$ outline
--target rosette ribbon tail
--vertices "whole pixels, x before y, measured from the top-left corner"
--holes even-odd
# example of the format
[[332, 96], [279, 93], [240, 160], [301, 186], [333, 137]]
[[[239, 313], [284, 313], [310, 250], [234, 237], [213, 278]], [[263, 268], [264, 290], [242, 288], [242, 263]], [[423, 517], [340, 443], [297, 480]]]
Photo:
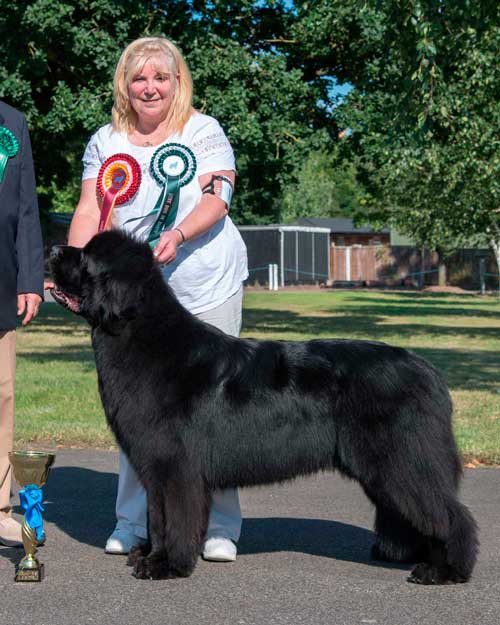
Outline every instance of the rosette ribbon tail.
[[151, 247], [155, 247], [163, 231], [171, 227], [175, 222], [177, 214], [179, 201], [180, 180], [179, 176], [172, 176], [167, 179], [166, 183], [163, 187], [157, 202], [151, 214], [158, 213], [156, 220], [148, 236], [148, 242]]
[[30, 485], [27, 485], [23, 490], [19, 491], [20, 503], [25, 512], [25, 521], [32, 529], [36, 531], [37, 540], [42, 542], [44, 538], [43, 525], [43, 521], [42, 512], [45, 510], [42, 504], [43, 498], [43, 493], [42, 488], [34, 484]]
[[8, 163], [9, 155], [6, 151], [7, 150], [3, 149], [0, 145], [0, 183], [2, 182], [7, 164]]
[[118, 193], [119, 189], [111, 188], [105, 192], [102, 202], [102, 206], [98, 230], [100, 232], [108, 228], [110, 223], [113, 210]]

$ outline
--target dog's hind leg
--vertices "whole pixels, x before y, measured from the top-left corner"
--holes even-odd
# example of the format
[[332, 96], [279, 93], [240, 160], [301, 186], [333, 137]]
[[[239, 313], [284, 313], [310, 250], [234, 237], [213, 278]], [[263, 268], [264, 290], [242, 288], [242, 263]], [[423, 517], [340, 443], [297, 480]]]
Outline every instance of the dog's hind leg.
[[406, 563], [423, 561], [427, 556], [430, 544], [428, 540], [406, 520], [398, 513], [382, 505], [377, 505], [376, 509], [375, 528], [376, 539], [371, 552], [372, 558], [379, 561]]
[[[418, 483], [405, 484], [399, 475], [399, 480], [392, 481], [390, 490], [386, 489], [387, 483], [368, 486], [364, 483], [365, 492], [376, 505], [378, 510], [384, 510], [386, 515], [377, 516], [376, 529], [382, 527], [382, 536], [376, 539], [376, 554], [394, 556], [400, 548], [403, 557], [421, 549], [422, 560], [413, 570], [407, 581], [420, 584], [445, 584], [465, 582], [470, 578], [475, 563], [478, 545], [476, 524], [467, 508], [457, 501], [454, 487], [438, 486], [439, 480], [422, 478]], [[387, 526], [391, 519], [397, 519], [394, 532]], [[405, 546], [401, 544], [404, 535], [411, 543]]]
[[164, 579], [189, 576], [194, 570], [207, 529], [210, 505], [210, 493], [200, 478], [193, 476], [179, 476], [179, 468], [176, 476], [165, 479], [161, 486], [161, 495], [154, 503], [149, 499], [151, 490], [147, 488], [151, 546], [151, 552], [145, 557], [138, 557], [134, 565], [134, 576], [141, 579]]
[[420, 563], [411, 572], [408, 581], [419, 584], [443, 584], [467, 582], [470, 578], [476, 561], [478, 549], [477, 528], [475, 521], [467, 508], [455, 499], [447, 504], [443, 513], [447, 516], [448, 530], [444, 537], [432, 537], [431, 548], [427, 561]]

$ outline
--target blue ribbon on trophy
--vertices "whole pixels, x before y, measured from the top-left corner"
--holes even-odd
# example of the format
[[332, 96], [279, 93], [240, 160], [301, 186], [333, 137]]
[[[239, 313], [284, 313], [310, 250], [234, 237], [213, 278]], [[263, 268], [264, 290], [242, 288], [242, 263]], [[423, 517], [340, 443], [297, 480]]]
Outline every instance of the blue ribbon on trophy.
[[8, 159], [13, 157], [17, 154], [19, 147], [18, 141], [11, 131], [5, 127], [0, 127], [0, 182], [2, 182], [5, 170], [8, 163]]
[[43, 529], [43, 521], [42, 512], [45, 510], [42, 504], [43, 498], [43, 492], [41, 488], [34, 484], [23, 487], [25, 488], [19, 491], [20, 503], [25, 512], [25, 519], [27, 523], [32, 529], [36, 531], [37, 541], [40, 543], [45, 541], [45, 535]]
[[[196, 171], [196, 158], [193, 152], [187, 146], [176, 143], [171, 143], [161, 146], [153, 155], [150, 165], [150, 174], [161, 188], [161, 192], [153, 209], [146, 217], [157, 215], [147, 239], [151, 247], [155, 246], [164, 230], [172, 227], [175, 222], [178, 210], [180, 189], [192, 180]], [[134, 218], [124, 223], [129, 223], [138, 219]]]

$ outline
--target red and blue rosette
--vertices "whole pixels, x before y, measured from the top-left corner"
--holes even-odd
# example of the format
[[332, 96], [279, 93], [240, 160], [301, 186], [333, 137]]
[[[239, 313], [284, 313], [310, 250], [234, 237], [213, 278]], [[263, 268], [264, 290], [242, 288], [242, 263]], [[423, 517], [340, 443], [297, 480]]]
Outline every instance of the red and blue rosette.
[[111, 222], [112, 211], [115, 205], [123, 204], [131, 200], [138, 190], [141, 183], [142, 174], [138, 161], [128, 154], [122, 153], [117, 153], [108, 158], [102, 165], [99, 171], [97, 181], [97, 190], [102, 199], [102, 205], [99, 226], [99, 231], [107, 229]]

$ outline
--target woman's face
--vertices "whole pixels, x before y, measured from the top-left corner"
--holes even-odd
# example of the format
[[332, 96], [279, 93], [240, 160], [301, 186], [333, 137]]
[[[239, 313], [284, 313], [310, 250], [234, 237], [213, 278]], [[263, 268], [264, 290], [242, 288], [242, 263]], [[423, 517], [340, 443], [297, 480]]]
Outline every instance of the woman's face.
[[161, 122], [167, 115], [174, 96], [177, 84], [177, 76], [171, 72], [166, 64], [159, 59], [150, 58], [139, 68], [129, 84], [128, 93], [130, 104], [137, 114], [139, 122]]

